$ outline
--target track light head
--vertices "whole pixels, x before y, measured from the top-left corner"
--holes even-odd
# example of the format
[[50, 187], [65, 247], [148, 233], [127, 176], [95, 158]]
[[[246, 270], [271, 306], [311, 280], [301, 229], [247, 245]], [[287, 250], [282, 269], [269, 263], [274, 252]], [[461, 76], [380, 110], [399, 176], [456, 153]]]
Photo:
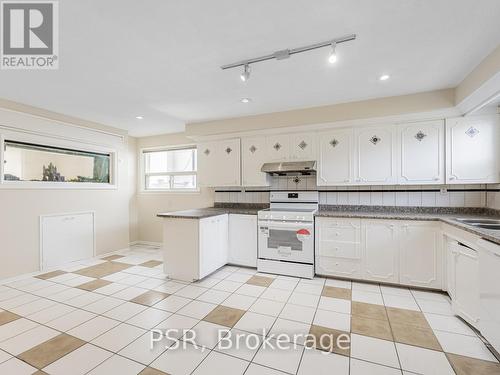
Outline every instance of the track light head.
[[240, 79], [244, 82], [245, 82], [249, 79], [250, 75], [250, 66], [247, 64], [244, 65], [244, 70], [240, 76]]
[[336, 46], [337, 43], [335, 41], [331, 43], [331, 51], [328, 60], [330, 64], [334, 64], [337, 61]]

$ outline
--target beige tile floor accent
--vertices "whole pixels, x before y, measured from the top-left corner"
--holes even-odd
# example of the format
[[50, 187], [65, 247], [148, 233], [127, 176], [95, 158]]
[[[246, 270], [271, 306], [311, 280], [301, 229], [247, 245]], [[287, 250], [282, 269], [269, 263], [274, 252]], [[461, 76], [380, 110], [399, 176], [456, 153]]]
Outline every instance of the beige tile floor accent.
[[352, 299], [352, 294], [350, 289], [341, 288], [329, 286], [324, 286], [322, 292], [322, 296], [341, 299], [350, 300]]
[[[35, 276], [27, 276], [0, 286], [0, 374], [94, 375], [98, 374], [141, 375], [211, 374], [278, 375], [302, 375], [332, 373], [336, 375], [400, 375], [429, 374], [439, 369], [439, 375], [500, 375], [500, 365], [473, 331], [459, 319], [451, 316], [449, 298], [440, 293], [318, 277], [312, 280], [281, 276], [260, 274], [255, 269], [226, 266], [199, 282], [191, 284], [170, 280], [163, 274], [162, 254], [159, 249], [146, 246], [136, 246], [99, 259], [90, 259], [62, 266], [58, 270]], [[314, 348], [303, 350], [312, 344], [299, 339], [295, 350], [270, 352], [264, 348], [261, 336], [255, 348], [223, 349], [214, 334], [222, 327], [232, 333], [265, 335], [271, 338], [281, 333], [309, 333], [318, 338], [324, 333], [336, 337], [345, 333], [353, 339], [352, 351], [319, 343]], [[172, 348], [173, 341], [164, 339], [150, 351], [148, 336], [154, 328], [193, 329], [200, 335], [196, 340], [205, 346], [205, 352], [191, 349], [179, 352]], [[180, 333], [183, 341], [188, 339]]]
[[273, 283], [274, 279], [262, 276], [253, 276], [245, 283], [247, 284], [264, 287], [268, 287]]
[[84, 345], [87, 342], [66, 334], [61, 334], [18, 355], [18, 358], [24, 361], [34, 367], [41, 369], [54, 362], [67, 354]]
[[101, 288], [110, 284], [112, 284], [112, 282], [105, 280], [100, 279], [96, 279], [96, 280], [91, 281], [77, 286], [76, 288], [88, 291], [93, 291], [97, 289]]
[[111, 255], [106, 257], [100, 258], [104, 260], [111, 261], [115, 260], [125, 257], [121, 255]]
[[14, 321], [21, 318], [19, 315], [12, 313], [8, 311], [4, 311], [0, 312], [0, 326]]
[[206, 316], [203, 320], [212, 323], [217, 324], [228, 327], [233, 327], [241, 318], [246, 312], [243, 310], [233, 308], [219, 305]]
[[141, 264], [139, 264], [139, 266], [151, 268], [153, 268], [163, 264], [163, 262], [155, 260], [150, 260], [152, 261], [148, 261]]
[[169, 294], [152, 290], [150, 290], [130, 300], [130, 302], [136, 303], [147, 306], [152, 306], [170, 296], [169, 295]]
[[51, 272], [35, 276], [35, 277], [40, 279], [45, 280], [58, 276], [65, 274], [67, 273], [65, 271], [57, 270]]

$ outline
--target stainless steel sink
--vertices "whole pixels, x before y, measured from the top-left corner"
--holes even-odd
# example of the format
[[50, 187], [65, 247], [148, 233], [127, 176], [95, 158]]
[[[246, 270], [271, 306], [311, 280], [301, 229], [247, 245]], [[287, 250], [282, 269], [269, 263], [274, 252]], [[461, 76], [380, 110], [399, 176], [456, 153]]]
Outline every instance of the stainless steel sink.
[[464, 219], [460, 218], [456, 220], [464, 223], [473, 225], [476, 224], [500, 224], [500, 220], [496, 219]]
[[460, 218], [456, 220], [465, 224], [485, 229], [494, 230], [500, 230], [500, 220], [496, 219], [468, 219]]
[[480, 228], [482, 228], [492, 230], [500, 230], [500, 224], [469, 224]]

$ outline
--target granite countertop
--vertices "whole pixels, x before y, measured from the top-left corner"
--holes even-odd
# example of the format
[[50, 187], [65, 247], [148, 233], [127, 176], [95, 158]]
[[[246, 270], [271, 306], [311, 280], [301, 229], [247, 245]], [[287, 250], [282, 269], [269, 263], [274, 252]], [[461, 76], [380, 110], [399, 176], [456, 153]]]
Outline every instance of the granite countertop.
[[[355, 218], [398, 220], [441, 221], [464, 230], [500, 245], [500, 231], [486, 229], [472, 226], [461, 222], [456, 219], [461, 218], [484, 218], [500, 219], [500, 215], [499, 211], [482, 208], [456, 208], [434, 207], [397, 207], [375, 206], [335, 206], [321, 205], [315, 216], [322, 217]], [[160, 213], [156, 216], [166, 218], [195, 219], [200, 219], [225, 214], [236, 214], [257, 215], [258, 211], [269, 206], [265, 204], [221, 204], [214, 207], [196, 209], [163, 213]]]
[[227, 205], [205, 208], [195, 209], [180, 211], [161, 213], [157, 214], [158, 217], [169, 218], [199, 219], [220, 215], [225, 214], [236, 214], [257, 215], [258, 211], [263, 209], [268, 208], [268, 205], [262, 204], [235, 204], [233, 205]]

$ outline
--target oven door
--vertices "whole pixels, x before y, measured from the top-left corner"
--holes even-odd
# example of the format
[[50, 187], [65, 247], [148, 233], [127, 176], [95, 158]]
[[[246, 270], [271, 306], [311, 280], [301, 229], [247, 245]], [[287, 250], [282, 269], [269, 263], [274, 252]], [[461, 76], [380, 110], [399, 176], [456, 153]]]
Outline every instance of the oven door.
[[313, 264], [314, 258], [314, 226], [313, 222], [293, 222], [271, 221], [258, 221], [258, 251], [259, 259], [266, 259], [286, 261]]

